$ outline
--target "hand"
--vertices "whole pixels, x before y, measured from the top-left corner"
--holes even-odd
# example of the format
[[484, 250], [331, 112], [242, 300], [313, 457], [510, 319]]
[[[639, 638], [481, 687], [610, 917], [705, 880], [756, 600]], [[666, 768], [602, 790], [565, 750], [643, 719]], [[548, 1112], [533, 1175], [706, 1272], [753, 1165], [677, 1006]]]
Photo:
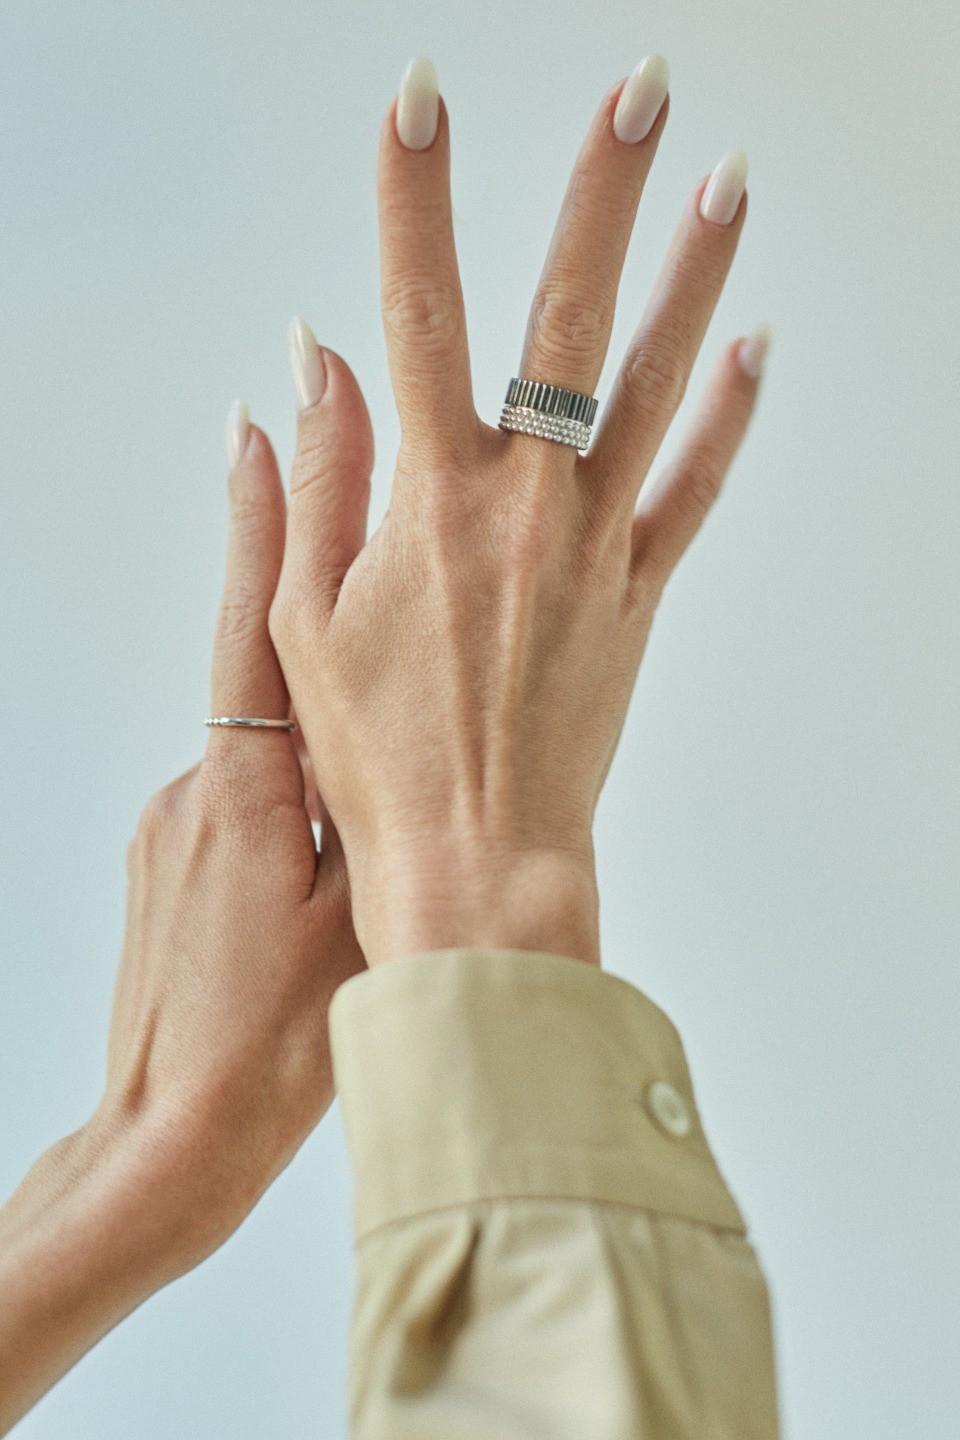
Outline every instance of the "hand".
[[[691, 197], [648, 307], [628, 348], [590, 452], [485, 425], [474, 411], [464, 312], [451, 222], [448, 119], [428, 61], [413, 65], [382, 126], [379, 181], [382, 299], [389, 363], [403, 431], [389, 513], [363, 547], [372, 445], [368, 415], [352, 373], [301, 321], [294, 330], [294, 362], [301, 403], [284, 564], [270, 625], [325, 797], [346, 848], [356, 931], [370, 966], [408, 952], [464, 944], [552, 950], [600, 962], [591, 825], [663, 586], [716, 496], [752, 413], [763, 336], [729, 344], [679, 454], [654, 487], [639, 492], [680, 400], [734, 255], [746, 212], [743, 157], [729, 156]], [[532, 307], [518, 373], [591, 393], [604, 364], [623, 259], [641, 193], [666, 121], [665, 75], [653, 62], [630, 83], [618, 112], [621, 85], [605, 96], [576, 162]]]
[[[328, 1108], [334, 1097], [326, 1009], [338, 985], [365, 965], [353, 934], [343, 855], [331, 824], [324, 824], [323, 853], [317, 856], [298, 748], [285, 730], [210, 729], [205, 758], [149, 802], [128, 853], [129, 891], [127, 927], [115, 993], [104, 1096], [90, 1122], [44, 1155], [0, 1214], [0, 1432], [15, 1421], [96, 1340], [153, 1291], [198, 1263], [231, 1234]], [[290, 704], [266, 625], [284, 548], [284, 497], [273, 453], [265, 436], [238, 413], [233, 431], [239, 458], [231, 473], [231, 539], [213, 668], [213, 713], [285, 718]]]

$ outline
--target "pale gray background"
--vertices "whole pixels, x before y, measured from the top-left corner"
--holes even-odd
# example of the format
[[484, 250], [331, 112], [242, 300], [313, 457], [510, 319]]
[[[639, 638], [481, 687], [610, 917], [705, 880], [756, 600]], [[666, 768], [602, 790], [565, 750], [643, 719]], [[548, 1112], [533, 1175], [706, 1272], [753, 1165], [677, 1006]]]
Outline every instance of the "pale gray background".
[[[243, 394], [288, 463], [295, 424], [284, 329], [296, 310], [353, 364], [372, 408], [378, 444], [373, 520], [384, 512], [397, 437], [378, 314], [374, 171], [378, 124], [409, 56], [431, 54], [451, 113], [458, 240], [471, 330], [478, 405], [494, 420], [571, 161], [602, 91], [654, 49], [673, 62], [672, 112], [628, 258], [603, 398], [687, 193], [725, 149], [742, 145], [751, 155], [750, 220], [689, 398], [726, 337], [769, 319], [776, 333], [762, 406], [723, 501], [667, 594], [598, 822], [606, 966], [649, 990], [682, 1029], [709, 1135], [752, 1228], [773, 1292], [787, 1437], [952, 1437], [957, 1415], [958, 961], [958, 434], [958, 31], [950, 0], [606, 4], [292, 3], [180, 4], [6, 0], [0, 12], [2, 471], [3, 970], [0, 991], [0, 1181], [9, 1189], [41, 1148], [83, 1120], [98, 1094], [113, 972], [121, 934], [124, 848], [146, 795], [192, 762], [203, 743], [208, 655], [225, 539], [223, 419], [231, 398]], [[351, 1285], [350, 1178], [337, 1106], [238, 1236], [202, 1269], [150, 1302], [95, 1351], [22, 1425], [24, 1440], [342, 1438]]]

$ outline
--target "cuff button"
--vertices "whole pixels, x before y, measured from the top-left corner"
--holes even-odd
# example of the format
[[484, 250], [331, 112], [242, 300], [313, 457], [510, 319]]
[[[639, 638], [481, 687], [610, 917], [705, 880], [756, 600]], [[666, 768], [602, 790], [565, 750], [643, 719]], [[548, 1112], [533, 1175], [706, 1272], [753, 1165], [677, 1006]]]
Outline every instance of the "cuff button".
[[688, 1108], [683, 1098], [674, 1086], [663, 1080], [655, 1080], [647, 1087], [645, 1093], [646, 1106], [653, 1119], [664, 1132], [675, 1138], [681, 1138], [687, 1135], [691, 1128], [691, 1120]]

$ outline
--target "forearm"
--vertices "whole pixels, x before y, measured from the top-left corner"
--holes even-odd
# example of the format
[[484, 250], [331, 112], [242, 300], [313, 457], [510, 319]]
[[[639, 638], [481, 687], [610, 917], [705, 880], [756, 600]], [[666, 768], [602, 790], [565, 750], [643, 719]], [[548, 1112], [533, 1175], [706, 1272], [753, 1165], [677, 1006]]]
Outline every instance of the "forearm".
[[132, 1131], [125, 1136], [94, 1122], [57, 1143], [39, 1159], [0, 1212], [0, 1434], [5, 1434], [95, 1343], [153, 1292], [177, 1274], [167, 1221], [158, 1196], [151, 1204], [140, 1181], [144, 1141]]

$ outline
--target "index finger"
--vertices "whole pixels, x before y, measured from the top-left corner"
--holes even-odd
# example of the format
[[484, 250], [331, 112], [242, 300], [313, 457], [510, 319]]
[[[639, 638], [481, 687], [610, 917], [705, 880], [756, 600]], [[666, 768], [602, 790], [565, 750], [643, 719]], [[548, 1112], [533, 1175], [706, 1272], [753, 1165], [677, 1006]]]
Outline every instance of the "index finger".
[[404, 435], [419, 453], [430, 454], [445, 446], [455, 449], [478, 425], [473, 401], [464, 307], [453, 230], [449, 177], [449, 128], [447, 110], [438, 93], [436, 72], [429, 59], [412, 60], [402, 79], [399, 95], [387, 114], [381, 132], [378, 184], [381, 288], [381, 305], [392, 385]]

